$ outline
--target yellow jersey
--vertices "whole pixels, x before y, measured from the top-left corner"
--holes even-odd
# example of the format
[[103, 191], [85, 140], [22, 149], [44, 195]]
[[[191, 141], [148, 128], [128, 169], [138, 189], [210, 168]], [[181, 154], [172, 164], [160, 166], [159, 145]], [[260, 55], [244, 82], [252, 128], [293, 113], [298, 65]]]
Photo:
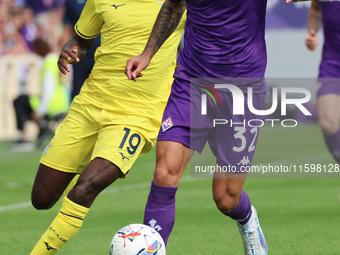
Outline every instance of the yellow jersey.
[[155, 55], [147, 69], [143, 71], [143, 77], [138, 78], [138, 82], [129, 81], [124, 73], [126, 61], [133, 56], [139, 55], [144, 49], [163, 1], [145, 0], [88, 0], [75, 27], [76, 32], [81, 38], [90, 39], [96, 37], [100, 32], [101, 38], [101, 45], [97, 49], [95, 55], [95, 64], [89, 77], [85, 82], [78, 96], [99, 108], [120, 113], [146, 117], [151, 119], [160, 125], [163, 112], [170, 93], [176, 61], [177, 48], [179, 44], [185, 24], [185, 14], [177, 28]]

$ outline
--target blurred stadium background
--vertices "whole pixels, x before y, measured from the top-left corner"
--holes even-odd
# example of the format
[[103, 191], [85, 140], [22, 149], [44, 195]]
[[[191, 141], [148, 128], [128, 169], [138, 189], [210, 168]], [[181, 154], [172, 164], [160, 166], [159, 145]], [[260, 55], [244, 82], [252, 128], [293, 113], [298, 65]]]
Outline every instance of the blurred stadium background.
[[[37, 93], [39, 89], [39, 77], [40, 67], [38, 59], [28, 48], [24, 51], [13, 48], [23, 40], [17, 32], [14, 37], [3, 36], [10, 31], [13, 12], [4, 13], [6, 5], [10, 4], [22, 7], [25, 1], [0, 0], [0, 201], [0, 253], [9, 255], [20, 254], [28, 254], [40, 236], [54, 217], [60, 206], [60, 203], [50, 210], [37, 212], [30, 204], [30, 192], [42, 149], [31, 152], [10, 152], [10, 143], [17, 138], [17, 134], [12, 101], [18, 95], [24, 93]], [[338, 241], [338, 228], [340, 220], [340, 210], [338, 198], [340, 190], [340, 179], [324, 178], [309, 178], [307, 174], [304, 178], [251, 178], [247, 180], [245, 188], [259, 212], [262, 226], [269, 245], [270, 254], [328, 254], [340, 254], [340, 245]], [[168, 254], [243, 254], [243, 248], [234, 223], [226, 218], [218, 212], [212, 200], [210, 179], [191, 178], [187, 170], [179, 189], [177, 200], [177, 218], [173, 234], [169, 239]], [[88, 215], [83, 227], [77, 235], [59, 254], [75, 254], [80, 255], [107, 254], [110, 241], [116, 231], [126, 224], [142, 221], [144, 207], [153, 173], [155, 159], [154, 150], [138, 160], [127, 179], [119, 181], [107, 189], [95, 202]], [[266, 35], [268, 54], [267, 78], [308, 78], [312, 81], [317, 76], [322, 44], [322, 32], [318, 33], [321, 44], [315, 52], [309, 52], [304, 45], [307, 15], [309, 3], [287, 4], [278, 0], [268, 0], [267, 27]], [[255, 157], [255, 164], [265, 163], [282, 164], [292, 163], [297, 164], [314, 163], [327, 165], [335, 163], [325, 147], [319, 127], [315, 121], [310, 121], [293, 128], [262, 128]], [[49, 26], [43, 27], [56, 36], [61, 36], [61, 26], [62, 1], [56, 1], [55, 6], [41, 15]], [[312, 103], [315, 103], [315, 83], [305, 84], [312, 94]], [[34, 125], [30, 125], [29, 130], [33, 140], [37, 131]], [[56, 44], [56, 50], [60, 52], [60, 45]], [[37, 20], [39, 14], [32, 17]]]

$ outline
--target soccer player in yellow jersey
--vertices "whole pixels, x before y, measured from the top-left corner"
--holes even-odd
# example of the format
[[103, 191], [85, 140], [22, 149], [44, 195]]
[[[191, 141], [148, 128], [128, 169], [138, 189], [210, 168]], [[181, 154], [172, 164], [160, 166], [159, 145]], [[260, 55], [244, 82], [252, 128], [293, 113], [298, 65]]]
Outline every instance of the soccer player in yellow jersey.
[[177, 49], [185, 23], [184, 19], [156, 55], [138, 85], [126, 79], [124, 72], [126, 60], [142, 51], [146, 44], [153, 25], [163, 2], [151, 0], [88, 0], [75, 27], [76, 34], [65, 44], [58, 61], [59, 70], [65, 74], [70, 71], [67, 64], [80, 61], [86, 53], [95, 37], [101, 33], [101, 44], [95, 55], [95, 64], [89, 77], [85, 82], [79, 95], [75, 97], [65, 120], [58, 128], [55, 135], [43, 153], [32, 191], [32, 204], [38, 210], [51, 208], [60, 198], [64, 191], [76, 175], [80, 175], [75, 185], [64, 199], [61, 209], [54, 220], [33, 249], [30, 255], [54, 254], [77, 233], [90, 207], [99, 193], [120, 177], [124, 177], [138, 157], [148, 152], [155, 143], [161, 123], [162, 114], [169, 95], [175, 66]]

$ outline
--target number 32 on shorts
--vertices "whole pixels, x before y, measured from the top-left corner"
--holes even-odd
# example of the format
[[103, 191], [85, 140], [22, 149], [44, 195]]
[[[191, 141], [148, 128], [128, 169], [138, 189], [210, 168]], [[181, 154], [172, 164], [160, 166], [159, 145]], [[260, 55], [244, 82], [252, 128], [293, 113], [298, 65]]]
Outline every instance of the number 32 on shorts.
[[234, 127], [235, 132], [234, 137], [241, 140], [241, 143], [239, 147], [235, 146], [233, 148], [234, 151], [237, 152], [241, 152], [245, 150], [246, 148], [247, 142], [247, 138], [251, 138], [252, 139], [250, 144], [248, 148], [248, 152], [254, 151], [255, 149], [255, 144], [258, 133], [258, 128], [256, 127], [251, 128], [249, 131], [252, 135], [252, 138], [251, 135], [246, 135], [247, 130], [246, 127]]
[[124, 149], [125, 144], [126, 146], [127, 152], [131, 155], [133, 155], [136, 151], [139, 145], [140, 145], [141, 139], [140, 135], [136, 133], [134, 133], [130, 135], [131, 130], [129, 128], [125, 127], [124, 129], [125, 133], [123, 138], [121, 142], [119, 147], [120, 149]]

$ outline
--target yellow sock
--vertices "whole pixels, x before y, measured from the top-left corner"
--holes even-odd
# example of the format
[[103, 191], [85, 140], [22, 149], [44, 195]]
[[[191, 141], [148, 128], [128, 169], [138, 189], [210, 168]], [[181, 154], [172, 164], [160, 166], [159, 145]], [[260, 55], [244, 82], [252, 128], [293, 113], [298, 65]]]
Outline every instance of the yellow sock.
[[40, 239], [30, 254], [31, 255], [37, 255], [54, 254], [64, 246], [69, 240], [75, 236], [81, 226], [82, 226], [83, 220], [87, 213], [89, 209], [73, 202], [66, 197], [65, 198], [60, 211], [54, 220]]

